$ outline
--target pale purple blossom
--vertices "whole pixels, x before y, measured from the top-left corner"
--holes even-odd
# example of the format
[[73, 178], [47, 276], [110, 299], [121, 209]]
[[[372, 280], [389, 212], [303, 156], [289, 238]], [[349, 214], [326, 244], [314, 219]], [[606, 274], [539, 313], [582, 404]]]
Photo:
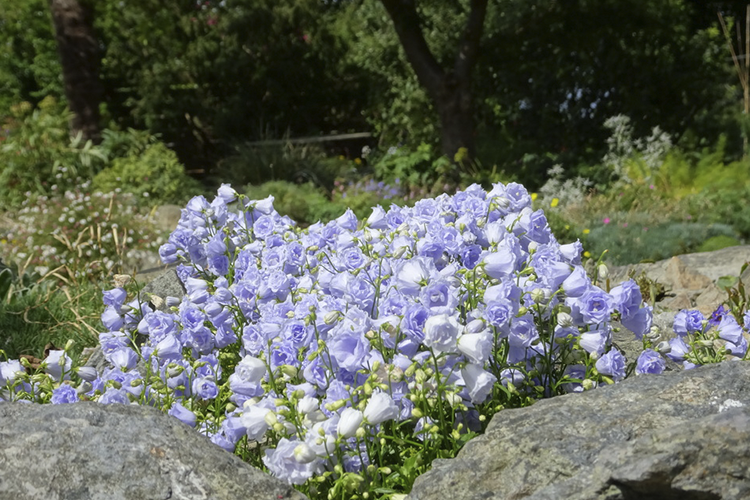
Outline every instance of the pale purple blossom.
[[640, 375], [647, 374], [661, 374], [666, 368], [666, 364], [663, 357], [658, 353], [651, 349], [646, 349], [638, 356], [636, 367], [636, 374]]

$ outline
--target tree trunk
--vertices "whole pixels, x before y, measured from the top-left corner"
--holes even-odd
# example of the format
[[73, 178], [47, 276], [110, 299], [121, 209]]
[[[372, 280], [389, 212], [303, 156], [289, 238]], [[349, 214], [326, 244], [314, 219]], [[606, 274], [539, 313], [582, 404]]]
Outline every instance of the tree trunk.
[[71, 134], [76, 135], [80, 132], [85, 140], [99, 141], [101, 132], [99, 107], [102, 97], [102, 87], [99, 77], [100, 55], [93, 27], [93, 5], [83, 0], [48, 0], [55, 30], [58, 53], [61, 61], [65, 94], [69, 107], [74, 115], [70, 125]]
[[468, 86], [469, 82], [456, 82], [452, 75], [446, 75], [442, 81], [442, 89], [435, 100], [440, 122], [441, 144], [442, 152], [453, 161], [461, 149], [465, 150], [465, 154], [459, 155], [464, 158], [456, 163], [462, 163], [475, 158], [474, 126], [472, 99], [470, 90]]
[[442, 152], [452, 160], [463, 147], [466, 153], [458, 164], [467, 165], [475, 158], [473, 107], [471, 91], [471, 75], [476, 62], [486, 13], [488, 0], [470, 0], [470, 11], [452, 68], [445, 70], [441, 67], [430, 50], [422, 33], [420, 19], [416, 9], [415, 0], [381, 0], [392, 20], [399, 39], [411, 66], [414, 70], [420, 83], [426, 90], [437, 110], [440, 122]]

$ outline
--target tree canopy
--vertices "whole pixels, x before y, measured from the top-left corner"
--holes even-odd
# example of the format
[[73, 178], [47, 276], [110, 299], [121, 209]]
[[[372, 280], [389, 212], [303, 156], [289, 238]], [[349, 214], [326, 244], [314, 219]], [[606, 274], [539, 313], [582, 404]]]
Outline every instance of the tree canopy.
[[[350, 0], [346, 2], [320, 2], [316, 0], [99, 0], [94, 5], [95, 32], [101, 51], [104, 120], [161, 134], [186, 163], [216, 163], [237, 143], [268, 138], [372, 130], [382, 145], [439, 143], [447, 121], [437, 98], [440, 92], [416, 72], [405, 29], [392, 15], [405, 7], [417, 22], [426, 51], [443, 76], [457, 74], [471, 30], [478, 30], [475, 63], [465, 69], [464, 95], [470, 101], [471, 135], [480, 163], [535, 177], [556, 161], [574, 165], [598, 159], [605, 147], [605, 119], [616, 114], [627, 114], [639, 134], [658, 126], [692, 148], [714, 143], [721, 134], [729, 135], [729, 144], [739, 144], [737, 80], [715, 15], [718, 10], [731, 18], [745, 15], [742, 2], [681, 0], [499, 0], [486, 3], [486, 12], [472, 21], [472, 13], [485, 2], [477, 0]], [[0, 115], [18, 101], [37, 102], [47, 95], [63, 98], [63, 84], [48, 3], [42, 0], [6, 0], [0, 22]]]

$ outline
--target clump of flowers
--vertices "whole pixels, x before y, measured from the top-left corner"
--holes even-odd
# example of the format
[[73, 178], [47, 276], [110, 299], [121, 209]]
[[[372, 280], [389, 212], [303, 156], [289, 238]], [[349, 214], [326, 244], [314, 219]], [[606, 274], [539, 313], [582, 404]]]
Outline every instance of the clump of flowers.
[[[353, 196], [358, 196], [364, 194], [369, 194], [383, 200], [390, 200], [404, 197], [404, 190], [400, 183], [400, 179], [395, 179], [393, 184], [387, 183], [383, 181], [378, 181], [368, 176], [367, 178], [354, 181], [345, 182], [337, 179], [334, 183], [334, 188], [332, 192], [332, 197], [339, 197], [343, 200]], [[409, 199], [413, 198], [417, 196], [415, 193], [409, 193]]]
[[433, 459], [451, 457], [470, 438], [483, 430], [493, 414], [505, 408], [528, 405], [539, 398], [587, 390], [624, 379], [630, 372], [657, 373], [665, 369], [662, 357], [648, 349], [632, 366], [612, 344], [612, 320], [617, 320], [648, 346], [653, 312], [642, 300], [640, 289], [632, 279], [606, 292], [583, 270], [581, 242], [560, 245], [550, 231], [544, 213], [531, 209], [531, 197], [523, 186], [497, 184], [488, 192], [476, 184], [459, 193], [419, 201], [412, 207], [375, 208], [363, 222], [350, 211], [327, 224], [317, 223], [303, 230], [273, 209], [273, 198], [250, 201], [225, 184], [211, 203], [200, 195], [189, 202], [178, 225], [160, 251], [164, 263], [174, 263], [188, 293], [183, 298], [151, 297], [152, 306], [129, 298], [121, 286], [104, 292], [103, 332], [98, 340], [111, 367], [100, 374], [88, 367], [73, 367], [64, 351], [45, 361], [45, 376], [25, 374], [19, 361], [0, 362], [0, 383], [4, 399], [64, 403], [87, 399], [107, 404], [136, 402], [158, 407], [210, 437], [213, 442], [298, 488], [312, 498], [373, 498], [408, 492], [416, 476], [427, 469]]
[[746, 360], [748, 356], [748, 345], [750, 325], [750, 311], [745, 312], [741, 325], [732, 313], [722, 304], [707, 318], [698, 310], [682, 310], [675, 315], [673, 329], [677, 336], [661, 343], [657, 347], [660, 353], [671, 360], [682, 364], [687, 370], [696, 366], [730, 360]]
[[[672, 139], [669, 134], [661, 130], [658, 126], [653, 128], [651, 135], [645, 138], [633, 139], [633, 129], [630, 118], [624, 115], [617, 115], [607, 119], [603, 125], [611, 131], [611, 135], [607, 140], [608, 152], [603, 159], [603, 163], [610, 168], [613, 175], [620, 181], [626, 184], [632, 184], [637, 181], [647, 184], [651, 183], [672, 147]], [[650, 189], [654, 189], [654, 185], [650, 185]]]
[[557, 164], [550, 168], [547, 172], [548, 179], [545, 183], [539, 190], [539, 194], [542, 199], [548, 202], [551, 208], [555, 208], [559, 206], [561, 209], [571, 204], [584, 199], [593, 186], [593, 181], [579, 176], [574, 178], [564, 179], [564, 170], [561, 165]]
[[165, 239], [148, 220], [148, 213], [141, 209], [133, 195], [119, 192], [105, 193], [90, 190], [90, 181], [80, 183], [80, 187], [52, 196], [29, 196], [15, 215], [11, 225], [2, 236], [2, 252], [5, 259], [29, 263], [26, 265], [41, 275], [55, 271], [74, 280], [99, 278], [113, 271], [122, 272], [121, 266], [127, 262], [132, 261], [145, 252], [156, 252]]

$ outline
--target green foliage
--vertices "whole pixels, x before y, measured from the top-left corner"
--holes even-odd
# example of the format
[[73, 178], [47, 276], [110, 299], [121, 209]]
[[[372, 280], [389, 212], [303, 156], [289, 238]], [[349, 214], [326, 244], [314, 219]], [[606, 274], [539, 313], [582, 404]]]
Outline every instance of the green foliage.
[[3, 0], [0, 12], [0, 122], [13, 104], [25, 101], [35, 104], [48, 95], [62, 100], [63, 94], [61, 68], [57, 54], [51, 17], [48, 2], [41, 0]]
[[235, 153], [222, 160], [214, 172], [213, 178], [220, 182], [239, 186], [248, 184], [259, 185], [267, 181], [289, 181], [301, 184], [312, 183], [322, 189], [329, 190], [333, 187], [334, 180], [352, 165], [346, 160], [326, 157], [325, 153], [318, 145], [296, 145], [290, 142], [280, 144], [258, 145], [242, 144], [235, 146]]
[[697, 252], [709, 252], [729, 247], [740, 245], [742, 243], [737, 238], [725, 235], [717, 235], [709, 238], [698, 247]]
[[119, 190], [140, 195], [149, 192], [151, 204], [160, 203], [182, 202], [193, 193], [201, 192], [200, 185], [186, 175], [175, 154], [149, 132], [130, 129], [126, 131], [104, 130], [101, 144], [83, 143], [79, 137], [71, 139], [68, 131], [70, 112], [50, 97], [42, 100], [35, 110], [28, 101], [12, 106], [12, 115], [4, 125], [9, 134], [0, 143], [0, 208], [9, 209], [19, 208], [30, 195], [50, 196], [73, 188], [95, 177], [95, 188], [105, 191]]
[[[622, 113], [639, 116], [635, 135], [642, 136], [658, 125], [673, 135], [691, 129], [713, 141], [724, 128], [736, 126], [735, 100], [727, 85], [736, 83], [726, 61], [726, 49], [714, 16], [699, 27], [693, 23], [692, 8], [682, 1], [622, 0], [559, 2], [552, 0], [517, 1], [489, 2], [479, 62], [473, 76], [476, 108], [479, 158], [483, 163], [521, 176], [520, 181], [533, 188], [548, 168], [559, 161], [567, 165], [590, 163], [601, 158], [605, 137], [602, 126], [605, 118]], [[365, 114], [385, 143], [436, 143], [437, 116], [406, 59], [391, 22], [379, 1], [350, 2], [340, 19], [349, 42], [348, 61], [368, 74], [372, 84]], [[425, 40], [439, 63], [446, 68], [455, 56], [469, 10], [468, 0], [453, 2], [418, 2]], [[733, 134], [733, 147], [737, 147], [738, 128]], [[618, 23], [601, 23], [601, 19], [618, 19]]]
[[368, 176], [358, 178], [356, 182], [352, 181], [346, 182], [340, 180], [332, 193], [332, 201], [342, 207], [351, 209], [360, 220], [365, 220], [372, 212], [372, 208], [379, 205], [386, 210], [392, 205], [402, 206], [427, 196], [427, 191], [423, 189], [417, 189], [414, 185], [408, 192], [405, 185], [397, 181], [391, 184], [382, 181], [378, 182]]
[[748, 294], [746, 293], [745, 282], [747, 278], [746, 271], [750, 262], [745, 262], [741, 267], [738, 276], [722, 276], [717, 281], [717, 286], [725, 291], [728, 296], [725, 302], [731, 312], [740, 324], [744, 324], [748, 303]]
[[574, 242], [582, 237], [577, 231], [575, 227], [565, 216], [561, 211], [550, 209], [545, 209], [545, 215], [552, 234], [554, 234], [557, 241], [563, 244]]
[[191, 197], [202, 192], [201, 185], [185, 173], [183, 165], [179, 161], [175, 153], [169, 149], [162, 143], [156, 143], [149, 146], [139, 154], [132, 154], [123, 158], [117, 158], [112, 161], [111, 166], [105, 169], [95, 176], [93, 180], [93, 189], [108, 192], [120, 191], [130, 193], [138, 197], [147, 198], [147, 204], [161, 204], [172, 203], [181, 204]]
[[52, 98], [48, 97], [41, 101], [36, 109], [26, 101], [11, 107], [12, 116], [3, 124], [8, 134], [0, 143], [0, 208], [9, 208], [18, 207], [29, 193], [45, 195], [64, 190], [76, 185], [82, 179], [91, 178], [107, 159], [105, 153], [89, 141], [83, 144], [79, 137], [71, 139], [68, 130], [70, 113]]
[[[333, 191], [330, 200], [322, 190], [311, 183], [295, 184], [284, 181], [272, 181], [257, 186], [249, 185], [244, 188], [244, 193], [251, 199], [261, 199], [270, 195], [274, 196], [274, 207], [282, 215], [287, 215], [300, 225], [304, 227], [320, 221], [325, 223], [342, 215], [349, 208], [362, 220], [369, 216], [374, 206], [380, 205], [386, 209], [392, 204], [401, 205], [405, 203], [404, 196], [399, 188], [366, 178], [356, 182], [336, 181], [336, 187]], [[415, 192], [408, 196], [414, 200], [422, 197]]]
[[224, 157], [234, 144], [266, 137], [279, 138], [286, 131], [295, 136], [316, 134], [322, 131], [361, 129], [359, 79], [351, 72], [339, 71], [342, 49], [339, 38], [332, 30], [331, 19], [340, 6], [314, 0], [233, 0], [194, 3], [177, 0], [131, 0], [124, 6], [117, 0], [97, 2], [97, 28], [106, 45], [102, 71], [104, 84], [115, 91], [110, 94], [109, 109], [121, 124], [160, 132], [191, 168], [206, 168], [205, 160]]
[[9, 305], [13, 304], [21, 297], [28, 294], [34, 287], [40, 285], [40, 277], [37, 273], [29, 272], [25, 267], [20, 267], [16, 262], [12, 262], [8, 265], [4, 263], [0, 259], [0, 302]]
[[746, 160], [727, 162], [727, 138], [723, 135], [714, 147], [708, 148], [693, 152], [684, 152], [676, 149], [668, 155], [658, 171], [657, 178], [658, 185], [672, 196], [678, 198], [691, 194], [714, 191], [718, 189], [732, 189], [750, 183], [750, 163]]
[[677, 200], [695, 221], [709, 223], [725, 223], [731, 225], [742, 238], [750, 238], [750, 208], [747, 203], [750, 192], [750, 162], [746, 159], [738, 161], [727, 161], [726, 139], [722, 137], [714, 147], [704, 148], [698, 152], [688, 152], [673, 150], [667, 157], [655, 175], [656, 192], [660, 193], [663, 197]]
[[284, 181], [271, 181], [258, 186], [249, 185], [244, 188], [244, 193], [251, 199], [263, 199], [270, 195], [274, 197], [274, 208], [282, 215], [286, 215], [303, 227], [319, 221], [326, 222], [343, 214], [346, 208], [339, 204], [333, 203], [325, 196], [321, 190], [311, 183], [301, 184], [295, 184]]
[[[367, 101], [364, 113], [368, 121], [384, 144], [397, 144], [407, 141], [411, 144], [429, 143], [436, 146], [438, 135], [438, 118], [425, 91], [418, 81], [406, 58], [389, 17], [380, 1], [349, 2], [344, 6], [336, 20], [336, 26], [346, 43], [347, 52], [344, 62], [348, 68], [354, 68], [366, 74], [369, 86], [365, 87]], [[423, 32], [430, 47], [440, 59], [445, 59], [461, 32], [460, 23], [466, 18], [459, 6], [446, 2], [423, 2], [420, 9], [425, 21]]]
[[150, 146], [159, 142], [158, 137], [147, 131], [128, 128], [127, 130], [105, 129], [102, 132], [102, 140], [99, 146], [107, 155], [110, 158], [124, 157], [141, 154], [146, 149]]
[[722, 222], [731, 225], [743, 239], [750, 238], [750, 206], [747, 202], [750, 198], [750, 183], [731, 188], [725, 187], [704, 190], [689, 199], [691, 211], [696, 219], [708, 222]]
[[372, 160], [371, 165], [376, 177], [391, 182], [399, 182], [405, 186], [418, 186], [422, 187], [434, 184], [447, 176], [456, 166], [447, 158], [441, 155], [432, 144], [422, 143], [414, 149], [405, 146], [397, 148], [391, 148], [378, 158], [376, 157]]
[[101, 290], [93, 285], [72, 289], [61, 287], [51, 280], [44, 280], [35, 285], [15, 293], [11, 300], [0, 301], [0, 347], [9, 359], [17, 359], [21, 354], [30, 355], [41, 358], [45, 346], [49, 343], [59, 347], [64, 346], [69, 339], [74, 341], [73, 353], [80, 353], [83, 348], [95, 346], [98, 341], [97, 332], [102, 328], [99, 322]]
[[661, 301], [666, 295], [666, 289], [664, 285], [649, 278], [644, 270], [637, 276], [634, 270], [630, 272], [629, 277], [635, 280], [638, 285], [645, 302], [654, 307], [655, 303]]
[[710, 238], [717, 236], [736, 238], [736, 234], [731, 227], [725, 224], [679, 223], [667, 223], [649, 227], [638, 224], [630, 224], [625, 228], [614, 225], [605, 225], [591, 229], [586, 248], [594, 255], [599, 255], [603, 250], [608, 250], [607, 260], [616, 265], [661, 260], [676, 255], [698, 251], [701, 244]]
[[97, 338], [100, 290], [90, 285], [74, 290], [60, 287], [55, 277], [43, 276], [12, 260], [8, 266], [0, 261], [0, 350], [4, 351], [8, 358], [16, 359], [22, 354], [42, 357], [44, 346], [50, 342], [57, 346], [63, 346], [70, 338], [77, 342], [73, 352], [78, 353], [85, 347], [96, 345]]

